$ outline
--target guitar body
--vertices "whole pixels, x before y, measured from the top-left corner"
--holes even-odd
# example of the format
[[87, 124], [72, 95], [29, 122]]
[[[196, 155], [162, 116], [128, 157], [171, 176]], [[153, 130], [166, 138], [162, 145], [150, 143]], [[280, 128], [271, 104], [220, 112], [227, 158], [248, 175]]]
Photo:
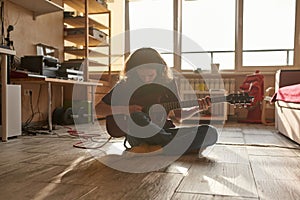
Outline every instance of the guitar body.
[[123, 137], [127, 134], [128, 130], [128, 124], [127, 120], [128, 116], [120, 114], [118, 115], [110, 115], [106, 117], [106, 128], [109, 135], [116, 138]]
[[[125, 136], [127, 135], [129, 130], [128, 127], [128, 116], [120, 114], [118, 115], [110, 115], [106, 117], [106, 129], [110, 136], [117, 138]], [[160, 117], [156, 117], [156, 119], [151, 119], [152, 122], [165, 129], [171, 128], [175, 127], [174, 123], [170, 120], [167, 120], [165, 116], [164, 115], [160, 115]], [[159, 116], [159, 114], [156, 115]]]
[[[160, 112], [155, 113], [152, 108], [153, 112], [149, 112], [150, 107], [156, 104], [160, 105], [162, 102], [171, 101], [176, 101], [177, 97], [169, 89], [158, 84], [148, 84], [142, 86], [135, 91], [130, 98], [129, 105], [139, 105], [143, 107], [143, 112], [151, 117], [151, 121], [161, 127], [164, 127], [165, 123], [169, 126], [170, 122], [166, 121], [166, 111]], [[106, 128], [109, 135], [116, 138], [125, 136], [128, 132], [128, 120], [130, 116], [125, 115], [121, 114], [118, 114], [113, 116], [111, 115], [106, 117]]]

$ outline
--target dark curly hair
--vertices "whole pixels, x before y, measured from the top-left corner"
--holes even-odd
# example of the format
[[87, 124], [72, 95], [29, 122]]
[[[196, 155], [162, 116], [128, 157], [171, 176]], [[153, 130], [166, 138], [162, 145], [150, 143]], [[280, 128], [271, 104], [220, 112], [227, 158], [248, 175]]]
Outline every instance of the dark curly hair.
[[139, 67], [145, 67], [149, 69], [156, 69], [157, 73], [157, 78], [155, 78], [159, 81], [167, 82], [172, 80], [173, 78], [172, 74], [169, 68], [164, 60], [161, 56], [155, 49], [151, 48], [140, 48], [133, 52], [127, 59], [125, 63], [125, 66], [123, 71], [122, 74], [123, 79], [131, 79], [132, 76], [135, 80], [137, 76], [136, 69]]

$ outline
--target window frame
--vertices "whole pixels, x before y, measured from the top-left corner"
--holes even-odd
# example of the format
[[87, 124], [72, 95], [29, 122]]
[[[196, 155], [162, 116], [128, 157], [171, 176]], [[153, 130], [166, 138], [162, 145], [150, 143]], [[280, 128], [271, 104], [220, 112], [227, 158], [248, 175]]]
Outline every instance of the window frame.
[[[269, 66], [243, 66], [243, 14], [244, 0], [236, 0], [235, 19], [235, 62], [234, 60], [235, 65], [233, 70], [221, 70], [221, 72], [247, 72], [252, 71], [259, 70], [263, 72], [274, 72], [280, 69], [296, 69], [300, 68], [300, 0], [296, 0], [295, 21], [294, 47], [293, 59], [294, 59], [293, 65]], [[182, 70], [181, 67], [182, 43], [182, 0], [173, 0], [173, 11], [174, 15], [173, 19], [174, 29], [174, 47], [173, 51], [174, 69], [187, 72], [191, 70]], [[129, 10], [129, 2], [134, 0], [127, 0], [125, 7], [125, 27], [127, 27], [125, 31], [129, 30], [128, 24], [130, 19], [128, 14]], [[126, 44], [130, 43], [126, 40], [125, 44], [125, 50], [129, 48]]]
[[295, 23], [294, 45], [294, 60], [293, 65], [268, 66], [247, 66], [243, 65], [243, 14], [244, 0], [236, 0], [236, 33], [235, 40], [236, 38], [235, 55], [235, 71], [242, 71], [240, 72], [249, 71], [253, 71], [258, 70], [268, 72], [272, 72], [276, 71], [280, 69], [294, 69], [298, 66], [300, 65], [300, 59], [295, 56], [300, 54], [300, 38], [299, 40], [300, 34], [300, 30], [299, 32], [300, 25], [297, 26], [297, 23], [300, 22], [300, 13], [299, 15], [300, 9], [300, 0], [296, 0]]

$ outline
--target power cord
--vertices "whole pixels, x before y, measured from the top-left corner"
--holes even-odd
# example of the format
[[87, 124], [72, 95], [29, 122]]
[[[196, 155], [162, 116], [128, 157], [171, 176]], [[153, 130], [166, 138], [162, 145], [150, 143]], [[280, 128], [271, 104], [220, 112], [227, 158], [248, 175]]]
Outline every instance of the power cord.
[[96, 146], [93, 144], [97, 143], [101, 143], [94, 138], [99, 137], [99, 134], [87, 134], [83, 131], [78, 131], [69, 127], [64, 127], [69, 129], [67, 132], [72, 136], [78, 137], [84, 140], [85, 141], [80, 141], [74, 144], [73, 143], [73, 147], [77, 148], [86, 149], [98, 149], [103, 147], [113, 138], [111, 137], [110, 137], [105, 141], [100, 144], [102, 145], [98, 145]]
[[32, 100], [32, 91], [30, 91], [30, 97], [29, 99], [31, 111], [31, 116], [27, 119], [25, 123], [22, 127], [22, 130], [27, 133], [30, 132], [32, 132], [28, 130], [29, 128], [29, 126], [33, 119], [35, 114], [37, 113], [34, 113], [33, 105]]
[[84, 149], [98, 149], [104, 147], [112, 138], [113, 137], [109, 137], [107, 140], [100, 145], [96, 146], [94, 146], [92, 145], [96, 143], [96, 141], [92, 140], [94, 139], [83, 141], [78, 142], [74, 144], [73, 143], [73, 147]]
[[27, 119], [22, 127], [22, 131], [24, 135], [26, 133], [32, 135], [36, 135], [36, 131], [40, 128], [34, 127], [30, 127], [30, 125], [33, 119], [36, 114], [40, 114], [41, 116], [41, 113], [39, 109], [38, 103], [40, 98], [41, 92], [41, 86], [40, 86], [37, 100], [36, 105], [37, 103], [37, 112], [34, 112], [33, 101], [33, 96], [32, 91], [29, 91], [29, 98], [31, 113], [30, 117]]

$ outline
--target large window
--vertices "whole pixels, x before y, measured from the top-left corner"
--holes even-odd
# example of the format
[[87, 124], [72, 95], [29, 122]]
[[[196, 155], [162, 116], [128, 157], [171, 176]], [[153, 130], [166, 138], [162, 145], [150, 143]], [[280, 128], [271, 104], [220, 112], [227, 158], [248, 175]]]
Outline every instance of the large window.
[[[182, 42], [182, 69], [194, 69], [186, 60], [195, 60], [205, 53], [211, 63], [219, 63], [221, 69], [234, 69], [234, 59], [235, 37], [235, 0], [202, 0], [200, 1], [183, 1], [182, 8], [182, 32], [183, 38], [187, 37], [187, 40], [183, 39]], [[210, 66], [205, 63], [197, 67], [206, 69], [210, 69]], [[191, 45], [188, 39], [193, 41], [198, 45]]]
[[264, 66], [293, 65], [294, 34], [295, 30], [295, 8], [296, 0], [244, 0], [243, 34], [243, 66]]
[[[299, 30], [295, 27], [296, 13], [296, 2], [300, 0], [176, 0], [127, 0], [129, 3], [129, 25], [131, 32], [135, 30], [149, 29], [141, 34], [131, 34], [130, 40], [131, 50], [142, 46], [141, 40], [152, 42], [156, 40], [163, 45], [153, 46], [159, 50], [167, 61], [169, 66], [173, 66], [173, 56], [172, 52], [178, 52], [181, 46], [181, 63], [175, 63], [183, 70], [194, 70], [197, 68], [204, 70], [209, 70], [212, 63], [219, 63], [220, 70], [249, 70], [251, 66], [259, 67], [263, 70], [276, 69], [289, 65], [299, 65], [299, 59], [293, 55], [299, 54], [298, 50], [300, 46], [295, 40], [299, 37]], [[178, 27], [182, 32], [181, 40], [173, 41], [173, 31], [174, 27]], [[173, 2], [178, 2], [178, 9], [181, 9], [181, 14], [176, 20], [173, 14], [174, 7]], [[151, 29], [155, 29], [156, 33], [151, 32]], [[163, 34], [159, 34], [158, 28]], [[298, 34], [295, 38], [295, 33]]]
[[129, 12], [130, 44], [130, 50], [133, 51], [138, 48], [143, 47], [150, 47], [154, 48], [159, 52], [165, 60], [169, 66], [173, 67], [173, 30], [173, 0], [145, 0], [141, 1], [129, 1]]

